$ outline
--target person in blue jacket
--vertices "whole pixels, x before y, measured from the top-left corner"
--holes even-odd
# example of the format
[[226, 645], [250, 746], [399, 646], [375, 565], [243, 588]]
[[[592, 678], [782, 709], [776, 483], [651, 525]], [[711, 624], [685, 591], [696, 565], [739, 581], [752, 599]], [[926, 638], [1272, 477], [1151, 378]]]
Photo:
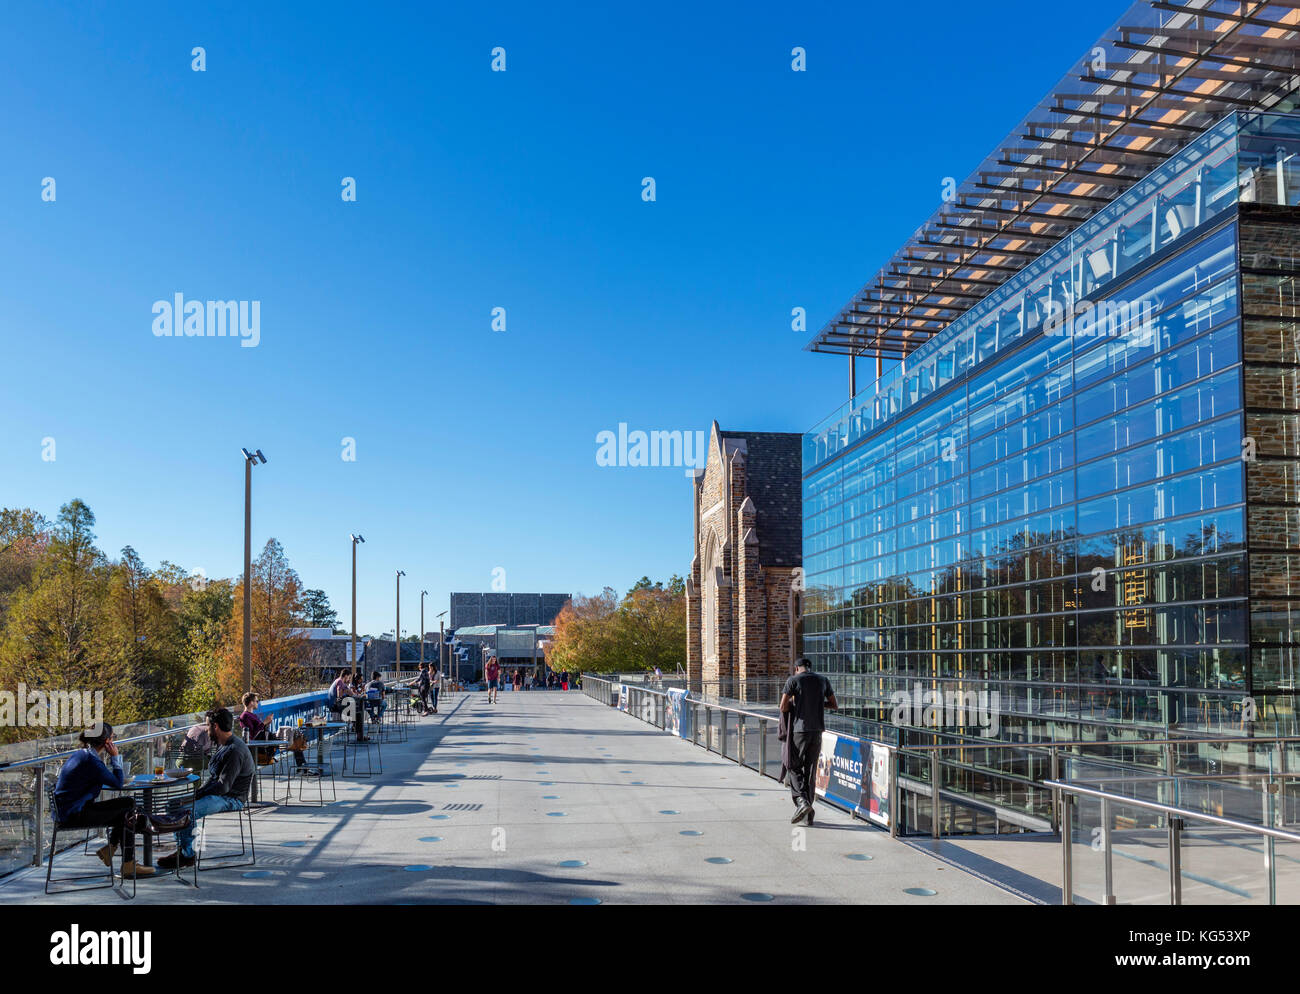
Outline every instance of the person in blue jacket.
[[123, 790], [125, 786], [122, 763], [113, 735], [112, 725], [102, 723], [95, 729], [80, 734], [79, 738], [82, 748], [63, 764], [54, 791], [55, 818], [61, 828], [107, 827], [108, 844], [98, 850], [97, 855], [109, 867], [119, 847], [123, 848], [122, 876], [126, 878], [152, 876], [155, 868], [136, 864], [134, 843], [137, 824], [135, 799], [129, 794], [104, 801], [97, 800], [102, 789]]

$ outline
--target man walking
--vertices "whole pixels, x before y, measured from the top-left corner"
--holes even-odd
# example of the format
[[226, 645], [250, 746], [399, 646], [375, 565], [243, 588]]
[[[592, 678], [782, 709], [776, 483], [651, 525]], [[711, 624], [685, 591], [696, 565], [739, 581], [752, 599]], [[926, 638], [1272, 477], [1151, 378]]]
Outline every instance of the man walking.
[[488, 691], [487, 703], [494, 703], [498, 702], [500, 679], [500, 667], [495, 656], [490, 656], [485, 675], [487, 679]]
[[789, 715], [791, 764], [788, 773], [792, 799], [797, 809], [790, 823], [797, 824], [805, 820], [810, 827], [814, 819], [815, 778], [824, 727], [824, 706], [838, 709], [838, 704], [829, 682], [825, 677], [813, 672], [811, 661], [801, 657], [796, 663], [795, 673], [789, 678], [784, 686], [780, 702], [780, 711]]

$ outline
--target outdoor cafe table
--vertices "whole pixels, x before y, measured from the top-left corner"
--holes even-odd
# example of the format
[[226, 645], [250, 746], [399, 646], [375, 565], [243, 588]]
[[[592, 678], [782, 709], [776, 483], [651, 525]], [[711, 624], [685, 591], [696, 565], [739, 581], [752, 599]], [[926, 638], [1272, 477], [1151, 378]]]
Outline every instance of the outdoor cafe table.
[[[268, 748], [279, 749], [287, 744], [281, 739], [256, 739], [245, 741], [250, 751], [255, 749], [264, 750]], [[258, 795], [258, 788], [262, 766], [255, 758], [255, 771], [251, 785], [251, 791], [249, 797], [250, 806], [260, 803]], [[273, 793], [270, 804], [275, 803], [274, 784], [274, 778], [272, 784]]]
[[324, 766], [323, 751], [323, 741], [326, 731], [335, 731], [346, 729], [350, 723], [330, 721], [318, 724], [305, 724], [299, 727], [304, 734], [309, 730], [313, 730], [319, 733], [316, 738], [316, 766]]
[[[138, 793], [142, 795], [138, 807], [150, 814], [154, 813], [153, 796], [155, 790], [161, 791], [165, 799], [179, 798], [183, 792], [175, 789], [181, 785], [191, 788], [191, 793], [197, 792], [198, 775], [191, 773], [183, 778], [166, 776], [158, 777], [152, 774], [137, 774], [126, 781], [124, 791], [134, 794]], [[143, 833], [143, 865], [152, 867], [153, 849], [153, 834], [150, 830]]]

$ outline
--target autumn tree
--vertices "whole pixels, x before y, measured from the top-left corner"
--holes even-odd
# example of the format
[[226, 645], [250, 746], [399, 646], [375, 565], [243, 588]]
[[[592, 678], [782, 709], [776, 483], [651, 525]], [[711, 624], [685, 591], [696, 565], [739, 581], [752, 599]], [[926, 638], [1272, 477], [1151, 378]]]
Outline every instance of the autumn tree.
[[555, 623], [556, 631], [548, 655], [548, 664], [556, 670], [604, 672], [639, 671], [657, 666], [669, 673], [685, 663], [686, 630], [684, 584], [680, 577], [673, 576], [666, 585], [643, 576], [621, 600], [611, 587], [594, 597], [577, 596], [562, 610]]
[[[310, 648], [306, 639], [290, 633], [293, 628], [304, 627], [302, 584], [297, 574], [290, 566], [280, 543], [272, 537], [252, 565], [251, 617], [253, 686], [257, 692], [267, 698], [285, 695], [308, 689], [315, 681], [307, 665]], [[222, 647], [219, 684], [222, 694], [233, 701], [243, 692], [243, 609], [233, 612]], [[244, 579], [232, 591], [234, 604], [242, 605]]]

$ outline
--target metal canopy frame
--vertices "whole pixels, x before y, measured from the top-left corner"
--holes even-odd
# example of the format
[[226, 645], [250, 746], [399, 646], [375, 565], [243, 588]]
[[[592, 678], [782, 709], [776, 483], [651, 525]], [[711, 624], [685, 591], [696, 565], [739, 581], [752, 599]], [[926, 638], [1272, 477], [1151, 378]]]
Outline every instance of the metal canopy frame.
[[956, 190], [806, 347], [807, 351], [895, 359], [904, 358], [1155, 167], [1227, 113], [1244, 108], [1271, 108], [1300, 87], [1300, 0], [1138, 0]]

